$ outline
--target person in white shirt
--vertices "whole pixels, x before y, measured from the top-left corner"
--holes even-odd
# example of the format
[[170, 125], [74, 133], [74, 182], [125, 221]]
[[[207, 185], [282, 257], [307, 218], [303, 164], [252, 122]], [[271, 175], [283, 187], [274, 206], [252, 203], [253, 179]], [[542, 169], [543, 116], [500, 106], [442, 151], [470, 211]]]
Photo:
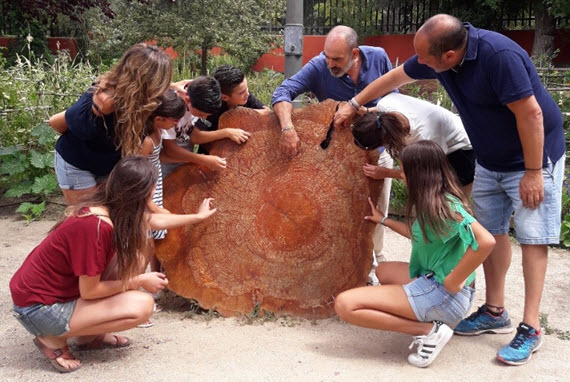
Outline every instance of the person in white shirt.
[[[442, 148], [455, 172], [465, 194], [469, 197], [474, 177], [475, 161], [475, 154], [459, 116], [444, 108], [423, 100], [397, 93], [390, 93], [381, 99], [375, 108], [363, 109], [367, 112], [354, 122], [351, 126], [355, 144], [361, 148], [369, 150], [375, 149], [383, 145], [394, 159], [398, 158], [401, 151], [405, 146], [421, 140], [429, 140], [435, 142]], [[393, 178], [403, 179], [401, 170], [366, 164], [363, 169], [365, 175], [374, 179]]]

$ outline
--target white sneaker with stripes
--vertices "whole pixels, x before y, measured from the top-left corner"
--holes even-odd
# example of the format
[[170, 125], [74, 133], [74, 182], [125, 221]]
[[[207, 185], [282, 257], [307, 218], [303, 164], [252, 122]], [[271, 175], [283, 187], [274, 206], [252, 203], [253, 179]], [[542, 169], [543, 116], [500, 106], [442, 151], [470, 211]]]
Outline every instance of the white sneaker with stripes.
[[424, 336], [415, 336], [413, 342], [409, 345], [410, 350], [414, 345], [418, 345], [416, 353], [413, 353], [408, 356], [408, 362], [412, 365], [418, 367], [427, 367], [433, 362], [439, 353], [453, 335], [453, 331], [450, 327], [443, 323], [438, 321], [434, 321], [434, 325], [430, 333]]

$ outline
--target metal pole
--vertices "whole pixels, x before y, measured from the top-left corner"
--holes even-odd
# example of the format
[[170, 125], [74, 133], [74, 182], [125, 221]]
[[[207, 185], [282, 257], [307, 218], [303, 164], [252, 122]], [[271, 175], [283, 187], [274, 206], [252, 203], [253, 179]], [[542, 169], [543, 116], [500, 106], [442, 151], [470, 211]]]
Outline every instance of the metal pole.
[[[303, 0], [287, 0], [286, 21], [284, 36], [285, 70], [285, 78], [289, 78], [300, 70], [302, 66], [303, 44]], [[293, 100], [293, 107], [300, 107], [300, 102], [297, 100]]]

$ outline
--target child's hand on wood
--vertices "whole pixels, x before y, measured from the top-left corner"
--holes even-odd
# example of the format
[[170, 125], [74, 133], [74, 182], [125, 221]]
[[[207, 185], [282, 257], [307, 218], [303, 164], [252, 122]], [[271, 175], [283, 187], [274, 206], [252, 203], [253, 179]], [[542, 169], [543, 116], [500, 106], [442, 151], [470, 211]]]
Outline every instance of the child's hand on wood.
[[372, 212], [372, 216], [365, 216], [364, 220], [368, 220], [373, 222], [377, 224], [384, 218], [384, 214], [378, 210], [375, 203], [373, 203], [371, 198], [369, 196], [368, 201], [371, 207]]
[[217, 209], [212, 207], [211, 203], [212, 203], [214, 199], [212, 198], [208, 198], [204, 199], [199, 208], [197, 214], [200, 218], [205, 219], [209, 217], [217, 211]]

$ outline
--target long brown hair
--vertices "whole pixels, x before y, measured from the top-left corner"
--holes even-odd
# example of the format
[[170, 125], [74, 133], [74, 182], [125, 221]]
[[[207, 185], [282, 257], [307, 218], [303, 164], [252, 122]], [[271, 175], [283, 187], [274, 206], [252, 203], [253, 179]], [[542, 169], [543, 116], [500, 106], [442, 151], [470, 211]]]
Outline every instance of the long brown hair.
[[424, 238], [427, 242], [426, 227], [430, 227], [436, 235], [445, 236], [449, 227], [448, 221], [458, 221], [462, 219], [449, 207], [449, 197], [454, 196], [462, 203], [466, 211], [470, 211], [466, 197], [463, 192], [443, 150], [436, 143], [425, 140], [421, 140], [404, 148], [400, 154], [400, 159], [406, 179], [408, 194], [407, 208], [408, 224], [410, 231], [414, 220], [413, 215], [414, 208]]
[[407, 133], [404, 125], [400, 119], [392, 112], [374, 112], [365, 114], [356, 120], [352, 125], [352, 133], [355, 139], [360, 145], [371, 149], [385, 146], [389, 154], [394, 158], [398, 158], [401, 151], [406, 145], [405, 140]]
[[172, 75], [172, 66], [170, 58], [162, 51], [155, 46], [141, 43], [134, 46], [124, 53], [118, 63], [100, 78], [96, 87], [96, 91], [114, 89], [114, 111], [117, 119], [115, 129], [117, 140], [117, 145], [123, 156], [137, 153], [144, 137], [143, 131], [146, 121], [159, 104], [159, 98], [170, 86]]
[[147, 158], [139, 156], [128, 156], [121, 159], [114, 168], [105, 183], [99, 186], [95, 192], [89, 195], [79, 203], [67, 208], [61, 220], [53, 227], [51, 231], [55, 230], [68, 216], [87, 216], [82, 213], [83, 208], [100, 206], [108, 209], [110, 219], [113, 223], [113, 242], [117, 258], [119, 276], [123, 283], [140, 272], [140, 265], [139, 261], [140, 251], [144, 248], [147, 238], [148, 224], [146, 210], [148, 201], [158, 178], [158, 172], [156, 168]]

